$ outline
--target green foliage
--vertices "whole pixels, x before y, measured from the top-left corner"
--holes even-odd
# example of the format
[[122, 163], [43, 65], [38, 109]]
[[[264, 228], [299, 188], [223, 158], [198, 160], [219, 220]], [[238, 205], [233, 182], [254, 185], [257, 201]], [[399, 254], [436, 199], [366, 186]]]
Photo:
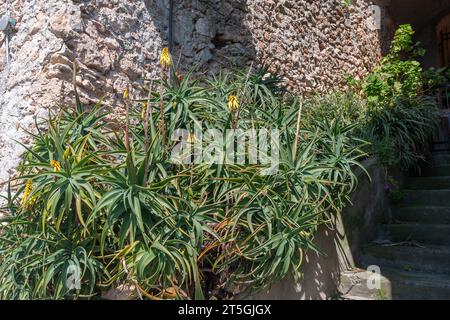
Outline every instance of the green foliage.
[[340, 118], [344, 124], [348, 125], [360, 123], [367, 113], [367, 106], [364, 100], [358, 98], [354, 93], [350, 92], [345, 93], [341, 92], [336, 92], [325, 95], [317, 95], [312, 97], [305, 101], [304, 109], [304, 113], [307, 122], [313, 121], [313, 119], [319, 120], [334, 119]]
[[395, 33], [389, 54], [382, 59], [381, 64], [372, 71], [366, 78], [359, 82], [356, 82], [360, 88], [364, 96], [371, 104], [376, 106], [385, 105], [394, 106], [398, 97], [411, 98], [417, 96], [422, 88], [422, 69], [420, 63], [414, 59], [424, 54], [424, 50], [420, 48], [420, 43], [413, 43], [413, 38], [414, 32], [411, 25], [406, 24], [399, 26]]
[[382, 59], [380, 64], [365, 78], [361, 82], [349, 77], [349, 84], [357, 88], [362, 99], [366, 100], [366, 105], [360, 109], [360, 137], [371, 142], [367, 150], [368, 154], [376, 154], [383, 165], [399, 165], [406, 169], [417, 166], [424, 157], [430, 136], [436, 125], [436, 120], [438, 116], [438, 110], [434, 99], [423, 97], [425, 93], [430, 94], [435, 93], [435, 88], [442, 80], [444, 70], [436, 72], [432, 69], [424, 73], [420, 64], [416, 59], [424, 54], [424, 50], [420, 48], [420, 43], [414, 43], [413, 39], [414, 31], [409, 24], [399, 26], [395, 33], [389, 53]]
[[436, 126], [439, 112], [435, 102], [432, 98], [424, 97], [398, 98], [393, 106], [375, 107], [351, 93], [335, 93], [328, 95], [316, 96], [305, 102], [304, 111], [304, 116], [307, 123], [314, 121], [327, 121], [327, 119], [341, 119], [343, 124], [355, 124], [354, 136], [369, 142], [364, 148], [367, 154], [375, 155], [381, 163], [388, 166], [399, 165], [406, 170], [410, 168], [416, 168], [424, 160], [429, 144], [429, 138]]
[[427, 94], [432, 95], [438, 94], [440, 88], [450, 83], [450, 68], [446, 67], [442, 68], [431, 68], [425, 71], [422, 75]]
[[399, 164], [402, 168], [406, 169], [417, 166], [423, 160], [428, 148], [430, 136], [436, 127], [439, 111], [434, 100], [428, 97], [416, 97], [414, 98], [399, 98], [394, 106], [385, 108], [369, 109], [367, 119], [362, 134], [362, 138], [372, 142], [372, 148], [369, 152], [373, 154], [378, 154], [380, 159], [383, 164], [390, 165]]
[[[164, 83], [163, 98], [167, 128], [165, 138], [169, 145], [164, 148], [158, 126], [162, 123], [158, 110], [159, 94], [152, 91], [149, 96], [148, 124], [140, 107], [145, 98], [130, 103], [129, 149], [126, 148], [126, 133], [110, 131], [105, 120], [107, 114], [97, 107], [88, 112], [78, 100], [76, 109], [49, 115], [49, 119], [37, 127], [48, 127], [34, 135], [34, 145], [25, 153], [20, 176], [12, 181], [6, 209], [8, 214], [0, 231], [0, 297], [6, 299], [51, 298], [97, 298], [103, 290], [125, 283], [137, 287], [137, 295], [152, 299], [169, 298], [226, 298], [233, 287], [245, 292], [262, 288], [292, 272], [296, 278], [301, 277], [301, 266], [305, 252], [312, 250], [321, 252], [313, 243], [315, 233], [321, 224], [326, 223], [349, 203], [349, 196], [358, 183], [352, 169], [365, 154], [361, 149], [366, 143], [351, 136], [356, 126], [338, 118], [325, 121], [312, 120], [297, 127], [299, 100], [281, 97], [280, 79], [260, 70], [255, 73], [222, 74], [211, 80], [192, 80], [190, 74], [172, 84]], [[168, 140], [177, 127], [193, 128], [201, 121], [206, 128], [228, 127], [234, 122], [239, 129], [280, 128], [280, 166], [277, 174], [266, 176], [260, 174], [266, 165], [175, 164], [169, 161], [170, 151], [177, 142]], [[73, 265], [81, 270], [81, 290], [70, 290], [67, 283]], [[239, 116], [231, 115], [226, 105], [229, 94], [236, 94], [240, 99]]]
[[390, 52], [386, 58], [387, 60], [399, 58], [398, 57], [403, 54], [408, 54], [412, 56], [412, 57], [416, 56], [420, 56], [424, 54], [423, 49], [420, 48], [420, 44], [413, 42], [414, 31], [411, 25], [407, 24], [399, 26], [395, 33], [391, 46]]
[[342, 6], [346, 7], [346, 8], [351, 6], [352, 4], [352, 0], [342, 0], [342, 3], [341, 1]]

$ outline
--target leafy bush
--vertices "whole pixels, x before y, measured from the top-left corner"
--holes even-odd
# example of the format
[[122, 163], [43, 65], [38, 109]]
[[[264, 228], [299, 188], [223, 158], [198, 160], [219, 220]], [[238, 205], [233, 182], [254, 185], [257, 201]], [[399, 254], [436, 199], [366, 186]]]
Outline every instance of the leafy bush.
[[420, 48], [420, 43], [414, 43], [413, 40], [414, 31], [409, 24], [399, 26], [395, 33], [391, 46], [390, 51], [382, 60], [379, 66], [374, 69], [366, 78], [361, 81], [357, 81], [350, 79], [352, 83], [358, 86], [369, 103], [375, 106], [389, 105], [394, 106], [398, 97], [413, 98], [417, 96], [422, 88], [422, 69], [420, 63], [414, 59], [424, 54], [424, 50]]
[[372, 147], [369, 152], [373, 154], [378, 154], [382, 163], [389, 165], [399, 164], [405, 169], [417, 167], [425, 158], [428, 151], [431, 134], [436, 127], [439, 111], [434, 100], [429, 97], [418, 97], [414, 98], [399, 98], [393, 107], [374, 109], [370, 109], [364, 129], [362, 137], [372, 142]]
[[355, 124], [354, 136], [370, 143], [363, 148], [367, 154], [377, 156], [381, 163], [388, 166], [399, 165], [404, 169], [417, 168], [424, 159], [428, 151], [430, 137], [437, 124], [439, 111], [435, 102], [431, 97], [421, 96], [406, 98], [397, 98], [393, 106], [375, 107], [351, 93], [339, 93], [317, 96], [312, 98], [305, 102], [304, 112], [306, 122], [319, 121], [326, 121], [330, 119], [338, 119], [346, 125]]
[[305, 101], [304, 112], [306, 118], [306, 122], [310, 122], [316, 120], [336, 119], [339, 118], [347, 125], [361, 123], [366, 116], [368, 107], [366, 102], [358, 97], [355, 93], [349, 92], [334, 92], [334, 93], [323, 95], [317, 95], [312, 97]]
[[[424, 84], [424, 91], [429, 95], [436, 95], [441, 94], [444, 99], [448, 99], [450, 95], [447, 90], [445, 91], [443, 89], [450, 84], [450, 67], [444, 67], [442, 68], [431, 68], [423, 72], [422, 76]], [[440, 90], [444, 91], [445, 92], [440, 92]]]

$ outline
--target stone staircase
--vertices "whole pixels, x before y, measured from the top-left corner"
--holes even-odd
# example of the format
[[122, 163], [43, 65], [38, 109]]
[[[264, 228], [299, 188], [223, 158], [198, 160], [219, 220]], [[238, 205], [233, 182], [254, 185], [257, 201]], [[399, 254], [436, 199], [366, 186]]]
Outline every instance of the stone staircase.
[[405, 189], [406, 195], [402, 203], [392, 210], [394, 223], [380, 226], [381, 239], [363, 248], [359, 261], [359, 267], [364, 268], [375, 265], [380, 267], [381, 272], [380, 285], [379, 289], [369, 289], [367, 285], [367, 278], [372, 275], [363, 269], [345, 272], [341, 276], [341, 291], [344, 299], [400, 299], [417, 300], [440, 299], [450, 300], [450, 153], [434, 153], [432, 160], [432, 166], [424, 169], [421, 177], [411, 177]]

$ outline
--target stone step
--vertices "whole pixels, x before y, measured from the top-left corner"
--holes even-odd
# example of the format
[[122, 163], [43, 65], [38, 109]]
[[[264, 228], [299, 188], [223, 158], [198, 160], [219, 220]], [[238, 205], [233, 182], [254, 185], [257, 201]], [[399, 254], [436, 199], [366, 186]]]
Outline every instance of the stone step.
[[419, 222], [423, 224], [450, 224], [450, 207], [445, 207], [419, 206], [412, 207], [397, 207], [393, 208], [393, 217], [397, 220], [404, 222]]
[[431, 157], [430, 162], [433, 167], [439, 166], [443, 166], [450, 165], [450, 154], [448, 153], [442, 153], [438, 154], [435, 154]]
[[401, 203], [402, 206], [441, 206], [446, 207], [446, 206], [450, 207], [450, 189], [443, 189], [441, 190], [404, 190], [405, 194], [404, 198]]
[[429, 246], [425, 247], [413, 246], [371, 245], [363, 248], [363, 254], [359, 260], [362, 266], [379, 265], [383, 270], [385, 267], [392, 268], [400, 268], [406, 271], [416, 271], [429, 272], [443, 274], [450, 274], [450, 247], [444, 246]]
[[371, 276], [372, 278], [374, 273], [359, 269], [358, 270], [341, 272], [339, 289], [340, 295], [339, 299], [350, 300], [391, 300], [391, 285], [390, 280], [382, 276], [380, 278], [380, 288], [372, 288], [370, 285]]
[[426, 177], [429, 176], [450, 176], [450, 165], [447, 165], [443, 166], [437, 166], [427, 167], [422, 169], [422, 173], [421, 175]]
[[398, 243], [410, 241], [415, 241], [421, 244], [427, 245], [450, 246], [450, 225], [434, 224], [405, 223], [404, 223], [402, 224], [387, 224], [382, 226], [383, 236], [384, 239], [389, 240], [394, 243]]
[[450, 176], [441, 176], [437, 177], [420, 177], [410, 178], [408, 182], [408, 189], [417, 190], [433, 190], [446, 189], [450, 189]]
[[422, 272], [406, 271], [399, 268], [383, 268], [380, 273], [390, 281], [391, 287], [390, 297], [394, 300], [450, 300], [450, 277], [446, 274], [435, 274], [428, 272]]

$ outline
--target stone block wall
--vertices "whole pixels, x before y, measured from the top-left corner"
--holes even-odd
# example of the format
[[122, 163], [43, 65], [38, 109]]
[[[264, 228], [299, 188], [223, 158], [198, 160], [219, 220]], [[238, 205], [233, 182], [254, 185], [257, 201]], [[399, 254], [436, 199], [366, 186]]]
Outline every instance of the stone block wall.
[[386, 0], [375, 1], [381, 10], [381, 30], [373, 30], [369, 24], [371, 17], [370, 7], [373, 1], [363, 0], [353, 0], [350, 6], [344, 6], [342, 0], [229, 0], [222, 1], [212, 0], [206, 1], [195, 0], [191, 1], [179, 1], [174, 11], [174, 22], [175, 56], [183, 57], [181, 65], [185, 68], [195, 65], [207, 66], [209, 71], [215, 71], [221, 66], [229, 67], [230, 65], [247, 66], [254, 61], [259, 65], [263, 64], [270, 67], [272, 71], [278, 70], [287, 81], [290, 89], [307, 94], [323, 92], [346, 87], [346, 76], [351, 75], [358, 78], [364, 75], [377, 64], [383, 52], [387, 50], [394, 27], [388, 14]]

